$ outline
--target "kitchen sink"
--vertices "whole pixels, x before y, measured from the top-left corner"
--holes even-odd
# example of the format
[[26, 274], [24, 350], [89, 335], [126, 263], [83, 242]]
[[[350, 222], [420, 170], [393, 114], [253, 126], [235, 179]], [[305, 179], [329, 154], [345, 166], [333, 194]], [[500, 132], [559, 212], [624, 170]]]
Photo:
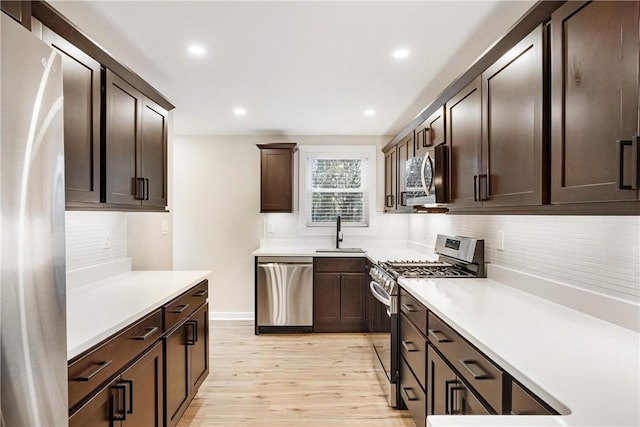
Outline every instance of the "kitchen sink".
[[327, 249], [316, 249], [317, 254], [318, 253], [365, 253], [366, 251], [361, 248], [331, 248]]

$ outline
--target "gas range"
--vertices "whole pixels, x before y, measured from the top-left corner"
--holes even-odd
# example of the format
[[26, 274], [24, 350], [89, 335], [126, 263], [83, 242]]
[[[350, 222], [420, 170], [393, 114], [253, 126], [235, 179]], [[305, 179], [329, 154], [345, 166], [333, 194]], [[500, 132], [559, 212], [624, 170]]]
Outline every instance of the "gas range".
[[383, 384], [389, 384], [384, 388], [389, 399], [389, 406], [400, 407], [402, 400], [399, 394], [399, 365], [400, 351], [398, 300], [398, 278], [461, 278], [486, 277], [484, 262], [484, 241], [466, 237], [438, 235], [435, 246], [435, 252], [438, 256], [438, 261], [389, 261], [379, 262], [369, 271], [372, 279], [369, 286], [371, 294], [379, 303], [372, 306], [372, 319], [377, 320], [369, 324], [370, 336], [373, 349], [376, 355], [374, 359], [380, 362], [379, 374]]
[[397, 295], [397, 282], [399, 278], [469, 278], [486, 277], [484, 262], [484, 240], [458, 236], [437, 235], [434, 252], [438, 255], [438, 261], [387, 261], [379, 262], [371, 269], [370, 273], [375, 283], [385, 291], [382, 293], [390, 296]]

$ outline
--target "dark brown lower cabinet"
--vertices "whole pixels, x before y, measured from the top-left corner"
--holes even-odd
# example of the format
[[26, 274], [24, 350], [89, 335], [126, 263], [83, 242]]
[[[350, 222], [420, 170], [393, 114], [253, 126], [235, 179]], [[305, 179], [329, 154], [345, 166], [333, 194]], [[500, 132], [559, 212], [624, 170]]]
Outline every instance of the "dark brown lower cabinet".
[[536, 397], [531, 393], [514, 381], [512, 382], [511, 405], [510, 415], [553, 415], [557, 413], [547, 405]]
[[427, 395], [414, 375], [407, 362], [403, 357], [400, 357], [400, 394], [410, 413], [417, 427], [425, 427], [426, 423]]
[[429, 344], [428, 349], [428, 379], [427, 394], [429, 397], [427, 401], [427, 415], [486, 415], [492, 413], [473, 393], [435, 350]]
[[366, 297], [368, 293], [367, 280], [368, 275], [365, 271], [365, 258], [314, 258], [314, 332], [363, 332], [367, 330], [366, 317]]
[[69, 422], [69, 427], [99, 427], [103, 426], [116, 427], [164, 427], [163, 400], [163, 350], [162, 343], [158, 342], [146, 353], [120, 375], [105, 386], [70, 417]]
[[166, 413], [167, 426], [175, 426], [193, 398], [202, 382], [209, 372], [208, 357], [208, 304], [204, 304], [185, 321], [166, 335], [165, 339], [166, 391]]

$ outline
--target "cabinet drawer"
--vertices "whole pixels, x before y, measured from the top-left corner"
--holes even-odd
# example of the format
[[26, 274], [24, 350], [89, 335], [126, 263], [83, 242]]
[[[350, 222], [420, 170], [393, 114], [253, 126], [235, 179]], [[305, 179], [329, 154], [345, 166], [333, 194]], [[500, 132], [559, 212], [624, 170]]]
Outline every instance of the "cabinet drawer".
[[72, 408], [82, 401], [99, 386], [119, 371], [126, 365], [154, 343], [162, 334], [162, 310], [158, 309], [138, 322], [109, 338], [102, 343], [71, 361], [68, 368], [68, 386], [69, 408]]
[[407, 319], [404, 315], [401, 315], [400, 336], [401, 337], [400, 348], [401, 353], [419, 382], [422, 388], [426, 388], [426, 339]]
[[163, 331], [168, 331], [195, 312], [197, 308], [203, 304], [208, 299], [208, 280], [205, 280], [181, 295], [170, 302], [163, 307], [164, 313], [164, 327]]
[[443, 355], [458, 372], [493, 408], [498, 413], [503, 413], [503, 372], [482, 354], [445, 323], [433, 314], [429, 312], [428, 319], [428, 339]]
[[400, 290], [400, 310], [410, 320], [415, 324], [419, 331], [425, 333], [427, 329], [427, 309], [415, 298], [402, 288]]
[[558, 414], [551, 409], [540, 403], [536, 397], [514, 381], [512, 383], [511, 406], [510, 415], [553, 415]]
[[417, 427], [425, 427], [426, 423], [426, 394], [409, 368], [407, 363], [401, 356], [400, 361], [400, 394], [408, 409]]
[[343, 257], [329, 258], [324, 257], [320, 258], [314, 258], [314, 272], [327, 272], [348, 273], [352, 272], [357, 273], [361, 273], [365, 272], [366, 258], [358, 257]]

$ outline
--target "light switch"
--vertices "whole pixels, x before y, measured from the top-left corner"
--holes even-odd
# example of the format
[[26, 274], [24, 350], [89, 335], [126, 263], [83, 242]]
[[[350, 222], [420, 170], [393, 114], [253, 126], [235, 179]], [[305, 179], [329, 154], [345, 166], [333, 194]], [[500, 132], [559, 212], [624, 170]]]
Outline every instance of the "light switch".
[[106, 229], [104, 229], [102, 233], [102, 249], [109, 249], [111, 246], [111, 231]]
[[500, 251], [504, 251], [504, 231], [500, 230], [498, 231], [497, 232], [497, 250]]

